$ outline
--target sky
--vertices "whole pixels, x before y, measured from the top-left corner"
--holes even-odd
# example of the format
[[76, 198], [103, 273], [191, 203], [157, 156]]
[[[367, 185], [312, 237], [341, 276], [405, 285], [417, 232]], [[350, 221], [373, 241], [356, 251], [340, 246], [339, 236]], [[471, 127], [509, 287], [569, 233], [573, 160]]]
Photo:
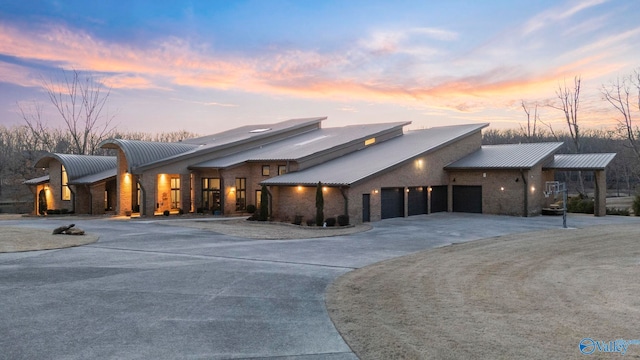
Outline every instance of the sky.
[[184, 130], [205, 135], [244, 125], [272, 123], [293, 118], [328, 116], [323, 126], [339, 126], [364, 123], [411, 121], [413, 129], [455, 124], [490, 122], [493, 129], [518, 128], [527, 122], [521, 103], [539, 104], [540, 119], [562, 131], [564, 113], [545, 105], [554, 104], [559, 86], [572, 86], [575, 75], [582, 78], [579, 119], [584, 127], [603, 128], [614, 126], [616, 114], [602, 98], [601, 87], [640, 68], [640, 4], [635, 0], [525, 0], [428, 0], [408, 1], [348, 0], [164, 1], [90, 1], [0, 0], [0, 126], [23, 125], [19, 110], [38, 103], [43, 105], [43, 117], [50, 127], [62, 127], [62, 122], [43, 91], [42, 82], [61, 79], [62, 72], [75, 70], [92, 77], [111, 91], [105, 113], [121, 131], [167, 132]]

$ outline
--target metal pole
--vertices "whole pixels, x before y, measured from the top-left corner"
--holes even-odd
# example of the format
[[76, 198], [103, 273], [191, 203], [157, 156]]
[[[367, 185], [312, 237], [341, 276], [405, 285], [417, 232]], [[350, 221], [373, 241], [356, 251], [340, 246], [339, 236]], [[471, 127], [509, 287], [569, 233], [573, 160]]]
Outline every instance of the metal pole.
[[563, 228], [567, 228], [566, 218], [567, 210], [567, 191], [566, 186], [563, 192]]

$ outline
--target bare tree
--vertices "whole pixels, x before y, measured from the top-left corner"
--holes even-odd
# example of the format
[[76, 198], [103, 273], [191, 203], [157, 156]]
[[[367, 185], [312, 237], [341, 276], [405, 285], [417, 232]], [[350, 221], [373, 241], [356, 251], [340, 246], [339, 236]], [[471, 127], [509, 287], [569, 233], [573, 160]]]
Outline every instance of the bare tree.
[[608, 86], [603, 85], [601, 90], [604, 97], [620, 114], [622, 118], [618, 120], [618, 131], [627, 141], [627, 146], [632, 150], [636, 157], [640, 160], [640, 146], [638, 138], [640, 135], [640, 128], [633, 121], [632, 114], [635, 109], [640, 110], [640, 70], [636, 70], [630, 75], [620, 77], [613, 81]]
[[[560, 85], [556, 91], [556, 95], [560, 102], [560, 105], [550, 104], [549, 106], [555, 109], [560, 110], [564, 113], [565, 119], [574, 148], [575, 153], [581, 153], [581, 132], [580, 125], [578, 121], [579, 99], [580, 94], [581, 80], [581, 76], [574, 76], [574, 84], [572, 88], [567, 85], [565, 79], [564, 86]], [[585, 193], [584, 188], [584, 184], [581, 172], [578, 172], [578, 187], [577, 191], [581, 194]]]
[[[100, 142], [110, 136], [114, 129], [112, 125], [113, 116], [108, 115], [105, 108], [111, 92], [110, 88], [106, 88], [90, 74], [82, 75], [77, 69], [70, 72], [63, 71], [60, 79], [42, 79], [42, 85], [47, 94], [50, 101], [62, 118], [70, 139], [67, 151], [78, 154], [94, 154]], [[42, 116], [42, 108], [40, 104], [35, 103], [28, 107], [18, 104], [23, 119], [34, 134], [47, 134], [47, 123]], [[46, 143], [51, 148], [59, 148], [58, 144]], [[51, 141], [49, 139], [38, 138], [41, 142]]]
[[536, 131], [537, 121], [539, 120], [538, 107], [537, 103], [534, 104], [533, 113], [533, 120], [531, 117], [531, 112], [530, 105], [527, 105], [524, 100], [521, 100], [521, 105], [526, 115], [527, 119], [527, 123], [526, 128], [522, 125], [520, 125], [521, 130], [526, 138], [530, 141], [536, 138]]

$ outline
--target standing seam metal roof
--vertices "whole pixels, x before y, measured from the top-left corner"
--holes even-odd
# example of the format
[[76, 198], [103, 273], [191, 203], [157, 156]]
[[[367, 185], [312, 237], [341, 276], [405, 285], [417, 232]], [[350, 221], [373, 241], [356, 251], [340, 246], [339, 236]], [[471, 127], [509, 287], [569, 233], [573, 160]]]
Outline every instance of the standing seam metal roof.
[[103, 171], [117, 168], [117, 158], [114, 156], [103, 156], [83, 155], [50, 153], [41, 157], [33, 167], [48, 167], [51, 160], [54, 159], [60, 162], [65, 168], [69, 182], [81, 177], [92, 174], [98, 173]]
[[319, 181], [329, 186], [351, 185], [378, 173], [383, 172], [425, 153], [431, 152], [477, 132], [490, 124], [474, 124], [438, 127], [424, 130], [411, 131], [401, 136], [379, 143], [330, 161], [301, 171], [289, 173], [262, 181], [261, 184], [270, 185], [315, 185]]
[[123, 150], [125, 154], [128, 163], [129, 169], [142, 165], [167, 158], [173, 156], [191, 151], [199, 147], [201, 145], [181, 143], [172, 143], [154, 142], [134, 140], [114, 139], [110, 139], [102, 142], [99, 146], [107, 148], [114, 148], [115, 145]]
[[192, 166], [189, 168], [225, 168], [249, 161], [279, 161], [296, 160], [346, 144], [359, 139], [366, 138], [410, 124], [409, 122], [357, 125], [334, 128], [326, 128], [304, 133], [296, 136], [228, 156], [207, 161]]
[[544, 169], [567, 170], [604, 170], [617, 154], [614, 153], [594, 153], [590, 154], [559, 154], [555, 155], [553, 161], [543, 167]]
[[531, 143], [519, 144], [487, 145], [483, 146], [475, 152], [444, 167], [445, 170], [461, 170], [484, 169], [529, 169], [535, 166], [559, 149], [564, 144], [560, 142], [550, 142], [548, 143]]

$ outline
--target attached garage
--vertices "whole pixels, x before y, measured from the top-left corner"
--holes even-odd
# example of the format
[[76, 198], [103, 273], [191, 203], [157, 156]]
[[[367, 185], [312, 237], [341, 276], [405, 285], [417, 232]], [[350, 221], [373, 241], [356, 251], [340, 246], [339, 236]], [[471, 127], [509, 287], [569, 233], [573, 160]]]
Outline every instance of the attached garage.
[[408, 194], [408, 216], [426, 214], [428, 213], [428, 201], [426, 187], [410, 187]]
[[404, 188], [381, 188], [381, 218], [383, 219], [399, 217], [404, 217]]
[[458, 185], [453, 187], [453, 212], [482, 213], [482, 186], [466, 186]]
[[440, 212], [446, 212], [448, 209], [447, 205], [448, 197], [448, 186], [445, 185], [441, 186], [435, 186], [431, 187], [431, 213]]

